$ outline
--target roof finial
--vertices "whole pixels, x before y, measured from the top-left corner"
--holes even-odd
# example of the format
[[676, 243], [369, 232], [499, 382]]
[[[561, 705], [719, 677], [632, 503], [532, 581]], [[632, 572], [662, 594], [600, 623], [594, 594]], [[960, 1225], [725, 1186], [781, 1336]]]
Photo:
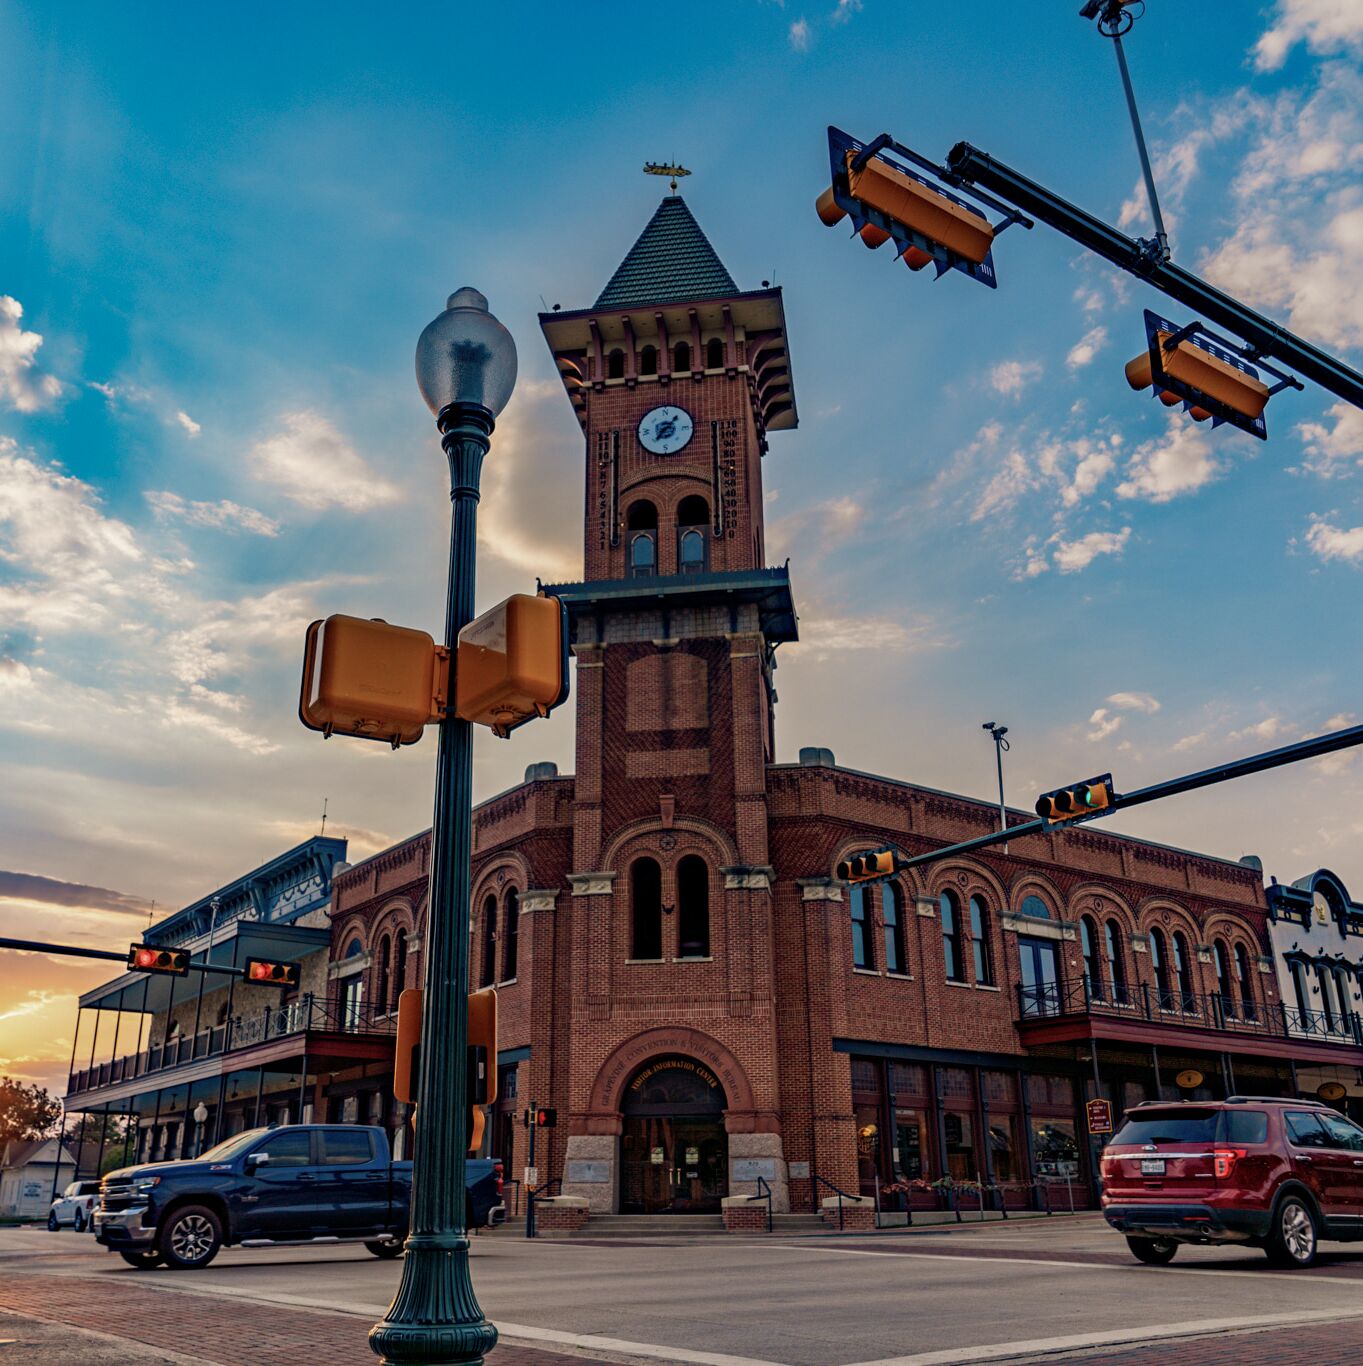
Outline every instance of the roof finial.
[[678, 188], [677, 177], [685, 177], [693, 174], [690, 170], [677, 164], [654, 163], [648, 162], [643, 169], [645, 174], [654, 175], [671, 176], [670, 187], [674, 194]]

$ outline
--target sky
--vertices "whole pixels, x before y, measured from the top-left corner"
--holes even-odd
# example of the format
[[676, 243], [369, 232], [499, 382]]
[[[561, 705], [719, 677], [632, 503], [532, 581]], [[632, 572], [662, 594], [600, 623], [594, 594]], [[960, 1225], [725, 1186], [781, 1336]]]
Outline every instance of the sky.
[[[639, 173], [644, 161], [679, 160], [693, 171], [682, 192], [740, 287], [783, 286], [801, 426], [773, 436], [765, 465], [769, 560], [790, 563], [802, 638], [779, 654], [778, 760], [822, 744], [844, 765], [981, 797], [995, 793], [988, 719], [1009, 725], [1008, 800], [1110, 769], [1119, 791], [1362, 720], [1363, 416], [1314, 387], [1271, 400], [1268, 442], [1197, 424], [1126, 388], [1121, 366], [1144, 347], [1142, 309], [1169, 305], [1044, 227], [1009, 230], [996, 245], [997, 292], [952, 273], [937, 283], [819, 223], [812, 202], [828, 180], [827, 124], [866, 140], [884, 130], [936, 160], [964, 138], [1138, 237], [1152, 230], [1111, 48], [1066, 0], [1033, 0], [950, 26], [927, 0], [696, 0], [686, 8], [563, 6], [100, 4], [0, 3], [0, 566], [0, 933], [120, 949], [147, 924], [318, 832], [322, 808], [357, 860], [429, 824], [435, 740], [398, 751], [306, 732], [295, 715], [303, 633], [308, 621], [341, 611], [440, 632], [449, 536], [446, 465], [412, 377], [415, 339], [457, 286], [475, 284], [516, 338], [521, 374], [485, 467], [477, 603], [581, 575], [582, 439], [535, 322], [543, 308], [589, 306], [657, 205], [661, 184]], [[1176, 259], [1357, 367], [1363, 356], [1363, 8], [1349, 0], [1153, 0], [1126, 43]], [[1282, 881], [1328, 865], [1363, 899], [1363, 769], [1347, 754], [1115, 816], [1109, 827], [1227, 858], [1255, 852]], [[96, 963], [0, 954], [0, 1071], [50, 1082], [65, 1070], [78, 992], [108, 976]], [[501, 741], [479, 734], [474, 773], [480, 798], [511, 787], [534, 760], [573, 767], [572, 706]]]

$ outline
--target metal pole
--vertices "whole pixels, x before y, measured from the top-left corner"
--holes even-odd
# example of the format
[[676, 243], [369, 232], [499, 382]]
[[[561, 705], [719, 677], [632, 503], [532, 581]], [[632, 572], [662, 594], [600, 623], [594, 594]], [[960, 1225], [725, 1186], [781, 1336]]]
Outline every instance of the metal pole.
[[1161, 261], [1169, 261], [1170, 250], [1157, 196], [1155, 184], [1120, 34], [1115, 32], [1110, 35], [1113, 42], [1136, 142], [1139, 157], [1155, 228], [1155, 243]]
[[252, 1128], [259, 1127], [260, 1122], [264, 1080], [264, 1067], [262, 1064], [258, 1069], [258, 1086]]
[[304, 1098], [306, 1093], [307, 1063], [306, 1043], [305, 1042], [300, 1068], [300, 1080], [297, 1104], [298, 1116], [297, 1122], [301, 1124], [304, 1122], [303, 1116]]
[[1162, 1100], [1162, 1081], [1160, 1069], [1158, 1050], [1157, 1046], [1152, 1044], [1152, 1058], [1154, 1073], [1156, 1092], [1156, 1100]]
[[[370, 1331], [370, 1347], [387, 1363], [480, 1363], [497, 1341], [497, 1331], [485, 1318], [474, 1292], [469, 1269], [469, 1239], [465, 1225], [467, 1125], [467, 1009], [469, 966], [469, 876], [472, 818], [472, 725], [451, 713], [440, 724], [429, 889], [422, 1028], [423, 1056], [418, 1084], [409, 1232], [399, 1288], [384, 1320]], [[452, 525], [445, 642], [455, 663], [459, 631], [473, 618], [476, 559], [476, 526], [481, 468], [494, 425], [492, 412], [479, 404], [455, 403], [444, 408], [436, 418], [451, 471]]]
[[[535, 1151], [537, 1126], [537, 1104], [532, 1102], [529, 1113], [530, 1117], [528, 1145], [527, 1164], [532, 1170], [535, 1165]], [[535, 1223], [535, 1196], [538, 1180], [527, 1191], [527, 1207], [526, 1238], [531, 1239], [536, 1236]]]

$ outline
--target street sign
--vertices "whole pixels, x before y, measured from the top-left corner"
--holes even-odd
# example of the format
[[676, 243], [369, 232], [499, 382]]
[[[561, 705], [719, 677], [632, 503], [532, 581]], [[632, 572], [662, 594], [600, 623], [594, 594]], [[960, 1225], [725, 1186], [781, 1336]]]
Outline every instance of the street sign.
[[538, 1185], [538, 1167], [526, 1166], [523, 1172], [523, 1183], [528, 1191], [532, 1191], [536, 1189]]
[[1106, 1135], [1113, 1133], [1113, 1115], [1111, 1102], [1103, 1097], [1087, 1101], [1086, 1110], [1088, 1132], [1092, 1135]]

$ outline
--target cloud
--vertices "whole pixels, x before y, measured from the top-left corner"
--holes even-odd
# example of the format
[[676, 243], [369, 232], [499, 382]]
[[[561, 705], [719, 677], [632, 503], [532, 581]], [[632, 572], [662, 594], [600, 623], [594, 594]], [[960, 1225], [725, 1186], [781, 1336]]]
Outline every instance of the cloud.
[[1108, 737], [1118, 730], [1125, 720], [1123, 713], [1135, 711], [1151, 715], [1159, 711], [1161, 704], [1151, 694], [1142, 692], [1118, 692], [1106, 698], [1106, 706], [1095, 709], [1089, 719], [1089, 725], [1093, 728], [1088, 735], [1089, 741], [1100, 741]]
[[1229, 732], [1227, 738], [1234, 741], [1248, 739], [1261, 740], [1271, 740], [1287, 729], [1286, 724], [1280, 717], [1275, 715], [1233, 731]]
[[811, 43], [811, 32], [810, 25], [803, 17], [791, 23], [788, 30], [788, 40], [791, 47], [795, 50], [801, 52], [808, 51]]
[[189, 501], [170, 491], [147, 491], [143, 495], [160, 521], [182, 520], [188, 525], [226, 530], [232, 532], [242, 531], [270, 537], [278, 536], [280, 524], [257, 510], [226, 500], [214, 502]]
[[1165, 503], [1177, 497], [1194, 492], [1215, 479], [1225, 467], [1212, 457], [1210, 445], [1201, 430], [1180, 413], [1171, 417], [1165, 435], [1135, 448], [1127, 466], [1127, 478], [1116, 487], [1117, 496], [1126, 499], [1141, 499], [1156, 503]]
[[1206, 730], [1185, 736], [1174, 743], [1171, 747], [1174, 752], [1182, 752], [1204, 743], [1208, 735]]
[[862, 0], [837, 0], [836, 6], [829, 17], [831, 22], [837, 24], [844, 24], [850, 21], [854, 14], [861, 11], [863, 7]]
[[191, 438], [197, 437], [201, 434], [202, 428], [200, 424], [193, 419], [183, 410], [177, 410], [174, 415], [174, 419]]
[[145, 899], [101, 887], [63, 881], [45, 876], [0, 870], [0, 900], [20, 900], [75, 908], [94, 908], [111, 913], [145, 917], [151, 904]]
[[1162, 708], [1160, 703], [1152, 694], [1141, 692], [1119, 692], [1108, 697], [1106, 702], [1120, 709], [1138, 711], [1148, 714], [1155, 714]]
[[1255, 67], [1261, 71], [1274, 71], [1282, 66], [1292, 48], [1299, 42], [1305, 42], [1311, 52], [1318, 55], [1334, 53], [1363, 46], [1363, 10], [1355, 0], [1278, 0], [1275, 18], [1270, 28], [1259, 39], [1254, 48]]
[[176, 407], [157, 392], [136, 383], [104, 381], [86, 381], [87, 387], [103, 396], [111, 409], [134, 407], [155, 410], [165, 425], [178, 427], [191, 439], [198, 437], [203, 429], [185, 410]]
[[1340, 402], [1329, 407], [1327, 414], [1335, 423], [1328, 429], [1323, 422], [1302, 423], [1296, 428], [1304, 444], [1307, 457], [1303, 464], [1304, 470], [1324, 478], [1336, 478], [1352, 473], [1351, 465], [1363, 465], [1363, 411], [1348, 403]]
[[801, 657], [820, 662], [839, 658], [849, 651], [877, 651], [900, 653], [912, 650], [920, 652], [945, 648], [951, 643], [941, 632], [936, 623], [926, 618], [907, 622], [885, 615], [875, 615], [858, 612], [847, 614], [816, 607], [800, 613], [798, 649]]
[[1066, 508], [1073, 508], [1096, 491], [1115, 468], [1115, 453], [1121, 446], [1121, 437], [1115, 433], [1104, 442], [1085, 437], [1070, 441], [1051, 442], [1043, 447], [1038, 457], [1038, 467], [1042, 475], [1054, 480], [1059, 489], [1062, 505]]
[[1323, 562], [1339, 559], [1357, 567], [1363, 567], [1363, 526], [1346, 529], [1336, 526], [1320, 517], [1313, 517], [1305, 537], [1308, 548]]
[[1089, 725], [1094, 728], [1089, 732], [1088, 739], [1092, 741], [1100, 741], [1106, 738], [1116, 731], [1121, 725], [1123, 720], [1122, 716], [1111, 713], [1107, 708], [1098, 708], [1091, 715], [1089, 719]]
[[376, 474], [327, 417], [311, 409], [282, 414], [280, 431], [254, 445], [247, 458], [254, 476], [279, 488], [288, 498], [314, 511], [336, 508], [358, 513], [379, 505], [395, 503], [402, 497], [398, 487]]
[[1090, 329], [1069, 351], [1066, 358], [1066, 364], [1072, 370], [1080, 368], [1089, 364], [1107, 342], [1107, 330], [1105, 326], [1099, 325]]
[[1035, 483], [1026, 458], [1017, 450], [1009, 452], [1004, 458], [1002, 466], [982, 490], [969, 516], [972, 524], [1008, 511]]
[[765, 537], [769, 559], [779, 562], [796, 552], [815, 557], [846, 543], [865, 529], [867, 522], [867, 506], [850, 495], [841, 495], [817, 503], [768, 522]]
[[1120, 555], [1124, 550], [1131, 534], [1132, 527], [1128, 526], [1114, 532], [1092, 532], [1076, 540], [1071, 541], [1059, 540], [1055, 545], [1054, 562], [1057, 569], [1064, 574], [1079, 572], [1086, 568], [1098, 557], [1104, 555]]
[[35, 359], [43, 341], [43, 334], [22, 330], [23, 307], [18, 300], [8, 295], [0, 295], [0, 402], [21, 413], [32, 413], [51, 406], [62, 395], [62, 384], [55, 376], [39, 373], [35, 367]]
[[1031, 361], [1010, 360], [995, 365], [990, 372], [990, 383], [996, 392], [1009, 397], [1017, 397], [1028, 384], [1039, 378], [1043, 370], [1041, 362]]

